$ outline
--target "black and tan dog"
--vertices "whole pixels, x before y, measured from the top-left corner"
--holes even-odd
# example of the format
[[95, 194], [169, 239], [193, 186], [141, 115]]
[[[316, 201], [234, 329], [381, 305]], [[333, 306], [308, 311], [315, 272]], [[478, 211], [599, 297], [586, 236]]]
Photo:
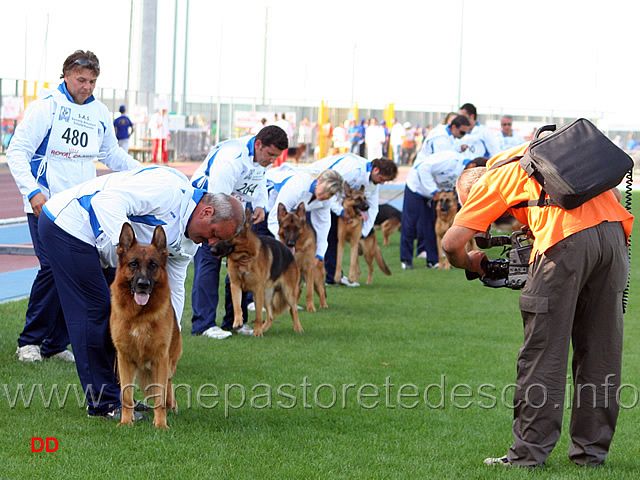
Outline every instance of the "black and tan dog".
[[313, 228], [306, 220], [306, 212], [304, 203], [300, 203], [295, 212], [289, 214], [283, 204], [278, 205], [279, 236], [281, 241], [291, 250], [299, 267], [307, 286], [306, 291], [306, 311], [315, 312], [313, 297], [314, 289], [320, 300], [319, 308], [328, 308], [324, 280], [326, 274], [323, 261], [319, 261], [314, 268], [316, 248], [316, 234]]
[[110, 328], [112, 339], [117, 351], [117, 364], [122, 393], [122, 413], [120, 425], [133, 423], [133, 397], [134, 383], [137, 374], [140, 387], [147, 397], [154, 399], [154, 427], [167, 429], [166, 408], [176, 411], [177, 405], [172, 388], [172, 381], [182, 349], [180, 332], [171, 302], [171, 295], [166, 267], [168, 256], [165, 233], [161, 225], [155, 228], [151, 245], [141, 246], [136, 240], [134, 231], [130, 224], [125, 223], [122, 228], [117, 249], [119, 263], [111, 289], [111, 305]]
[[[434, 207], [436, 212], [435, 229], [439, 259], [439, 269], [450, 270], [450, 264], [443, 251], [441, 245], [442, 238], [452, 225], [458, 210], [458, 201], [455, 191], [442, 191], [438, 192]], [[475, 242], [472, 238], [466, 245], [466, 251], [468, 252], [477, 248]]]
[[377, 228], [381, 229], [383, 237], [383, 246], [388, 246], [390, 236], [401, 228], [401, 220], [402, 212], [391, 205], [387, 204], [383, 204], [379, 206], [378, 216], [377, 214], [374, 225]]
[[348, 278], [351, 283], [358, 282], [361, 272], [358, 257], [359, 253], [364, 256], [369, 268], [367, 284], [371, 284], [373, 276], [373, 260], [375, 259], [383, 273], [391, 276], [391, 272], [385, 262], [379, 247], [374, 230], [364, 239], [360, 240], [362, 234], [363, 214], [365, 215], [369, 207], [364, 194], [364, 186], [359, 190], [352, 190], [345, 182], [344, 187], [345, 196], [343, 202], [343, 209], [352, 222], [346, 223], [341, 216], [338, 221], [338, 242], [336, 258], [336, 272], [334, 277], [338, 282], [341, 277], [342, 263], [345, 243], [350, 245], [350, 265]]
[[[289, 309], [291, 314], [295, 331], [302, 333], [303, 329], [298, 318], [297, 303], [300, 292], [300, 271], [292, 253], [283, 243], [269, 236], [259, 236], [251, 230], [251, 211], [247, 208], [245, 225], [239, 234], [233, 239], [216, 243], [211, 249], [212, 254], [219, 257], [228, 256], [227, 266], [234, 309], [234, 328], [242, 326], [243, 320], [241, 305], [242, 291], [253, 292], [255, 308], [254, 336], [262, 336], [271, 326], [275, 316]], [[266, 321], [263, 326], [262, 311], [263, 305], [267, 311]]]

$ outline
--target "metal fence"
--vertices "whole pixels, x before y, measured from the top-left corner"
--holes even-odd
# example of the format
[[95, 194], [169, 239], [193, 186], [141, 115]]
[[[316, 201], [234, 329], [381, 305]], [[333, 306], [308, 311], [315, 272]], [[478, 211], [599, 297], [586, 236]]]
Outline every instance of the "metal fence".
[[[203, 159], [211, 146], [217, 142], [247, 134], [249, 129], [237, 125], [237, 116], [249, 112], [255, 112], [256, 118], [262, 115], [270, 121], [274, 113], [287, 112], [297, 126], [305, 117], [314, 125], [318, 121], [321, 101], [270, 100], [264, 105], [257, 99], [244, 98], [183, 96], [171, 98], [167, 95], [130, 90], [97, 87], [93, 95], [103, 102], [113, 114], [115, 120], [120, 105], [126, 105], [128, 114], [137, 125], [129, 146], [139, 149], [149, 149], [148, 118], [156, 109], [160, 98], [167, 105], [171, 117], [177, 119], [172, 129], [169, 148], [174, 160], [196, 161]], [[34, 99], [37, 93], [44, 85], [15, 79], [0, 79], [0, 110], [2, 114], [0, 133], [0, 147], [3, 154], [15, 127], [19, 123], [24, 106]], [[580, 116], [596, 121], [602, 116], [596, 112], [568, 112], [559, 113], [548, 111], [520, 114], [516, 111], [505, 111], [501, 108], [480, 106], [479, 121], [496, 129], [501, 115], [507, 113], [513, 117], [515, 125], [520, 124], [522, 136], [530, 135], [532, 127], [551, 123], [564, 124]], [[457, 105], [394, 105], [394, 116], [401, 123], [407, 122], [425, 127], [438, 124], [448, 111], [457, 111]], [[345, 102], [329, 102], [328, 118], [334, 126], [354, 117], [384, 119], [385, 105], [360, 107], [356, 110]], [[627, 135], [635, 132], [609, 131], [609, 136], [613, 139], [617, 134], [626, 139]], [[317, 145], [317, 128], [313, 128], [312, 149]], [[293, 146], [297, 145], [297, 130], [293, 140]], [[52, 82], [49, 88], [56, 88], [57, 84]]]

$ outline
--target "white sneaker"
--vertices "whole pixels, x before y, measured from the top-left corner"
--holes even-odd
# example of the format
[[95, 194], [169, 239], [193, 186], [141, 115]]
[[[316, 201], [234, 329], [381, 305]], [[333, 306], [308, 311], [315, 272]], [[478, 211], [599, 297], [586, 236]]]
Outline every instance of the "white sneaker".
[[252, 335], [254, 334], [254, 330], [247, 324], [243, 324], [242, 326], [236, 329], [234, 329], [234, 333], [238, 334], [247, 335]]
[[425, 259], [427, 258], [427, 256], [426, 252], [422, 252], [416, 256], [418, 257], [416, 258]]
[[211, 338], [218, 339], [224, 339], [230, 337], [233, 333], [223, 330], [217, 326], [213, 326], [201, 333], [201, 335]]
[[42, 361], [42, 357], [40, 351], [40, 347], [37, 345], [26, 345], [22, 347], [18, 347], [16, 353], [18, 356], [18, 360], [22, 362], [33, 362]]
[[506, 455], [505, 456], [497, 458], [486, 458], [483, 463], [486, 465], [491, 466], [501, 466], [510, 467], [513, 465], [508, 459]]
[[50, 358], [54, 358], [62, 361], [71, 362], [75, 362], [75, 358], [72, 352], [68, 350], [64, 350], [60, 352], [51, 356]]
[[[252, 302], [247, 305], [247, 310], [250, 311], [255, 311], [255, 304], [256, 303]], [[262, 309], [263, 312], [266, 312], [266, 308], [264, 306]]]
[[340, 283], [349, 287], [358, 287], [361, 285], [357, 282], [350, 282], [347, 276], [343, 276], [341, 279]]

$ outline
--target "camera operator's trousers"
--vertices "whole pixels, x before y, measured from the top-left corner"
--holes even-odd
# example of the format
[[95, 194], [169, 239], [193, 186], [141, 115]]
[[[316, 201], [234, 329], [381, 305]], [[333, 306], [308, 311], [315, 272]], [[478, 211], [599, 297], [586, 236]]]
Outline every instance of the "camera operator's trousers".
[[[508, 460], [517, 465], [542, 465], [556, 444], [561, 432], [563, 410], [571, 408], [569, 459], [580, 465], [599, 465], [605, 461], [614, 432], [620, 406], [616, 397], [620, 384], [623, 330], [623, 292], [626, 287], [629, 269], [628, 249], [623, 228], [619, 222], [605, 222], [565, 238], [530, 263], [528, 279], [519, 300], [524, 326], [524, 344], [519, 352], [517, 370], [517, 385], [514, 397], [513, 443], [508, 452]], [[573, 389], [567, 373], [567, 362], [571, 342], [573, 346], [572, 372], [573, 376]], [[567, 388], [570, 396], [565, 403], [565, 392]]]

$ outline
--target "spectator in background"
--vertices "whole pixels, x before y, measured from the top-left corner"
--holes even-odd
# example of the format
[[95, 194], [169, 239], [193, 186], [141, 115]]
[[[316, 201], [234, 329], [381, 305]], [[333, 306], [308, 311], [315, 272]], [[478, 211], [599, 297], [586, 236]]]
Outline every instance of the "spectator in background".
[[405, 133], [404, 139], [402, 145], [402, 151], [400, 165], [409, 165], [415, 153], [415, 129], [410, 122], [405, 122], [403, 126]]
[[262, 118], [250, 131], [251, 136], [252, 135], [257, 135], [257, 133], [259, 133], [261, 129], [265, 127], [267, 123], [267, 119], [266, 118]]
[[392, 126], [390, 134], [390, 145], [393, 157], [393, 159], [396, 164], [400, 164], [400, 162], [402, 151], [402, 145], [404, 138], [406, 134], [405, 128], [394, 118], [392, 121]]
[[462, 150], [464, 157], [471, 158], [482, 156], [489, 158], [496, 154], [500, 151], [500, 146], [494, 134], [487, 128], [483, 125], [479, 124], [477, 120], [477, 111], [475, 106], [470, 103], [466, 103], [460, 107], [459, 114], [468, 117], [471, 127], [467, 137], [464, 142], [468, 147]]
[[359, 125], [358, 126], [355, 119], [350, 122], [350, 126], [347, 132], [351, 147], [349, 152], [352, 153], [359, 154], [360, 150], [360, 145], [364, 138], [364, 128], [361, 129]]
[[350, 144], [347, 133], [348, 129], [349, 121], [345, 121], [344, 126], [340, 124], [337, 125], [333, 132], [332, 140], [333, 140], [333, 149], [336, 153], [345, 153], [349, 152], [350, 148]]
[[306, 159], [310, 152], [312, 152], [313, 131], [309, 119], [305, 117], [300, 123], [298, 129], [298, 138], [297, 136], [298, 145], [304, 145], [305, 149], [304, 158]]
[[503, 115], [501, 118], [501, 130], [498, 136], [500, 148], [501, 151], [521, 144], [525, 141], [523, 137], [513, 132], [513, 118], [509, 115]]
[[371, 118], [365, 133], [365, 140], [367, 151], [367, 158], [371, 161], [374, 159], [383, 157], [382, 153], [383, 149], [383, 144], [385, 140], [385, 133], [383, 127], [379, 125], [375, 118]]
[[638, 144], [637, 143], [633, 137], [633, 134], [629, 132], [626, 147], [626, 151], [630, 152], [636, 149]]
[[135, 129], [134, 125], [131, 121], [128, 116], [125, 115], [126, 109], [125, 105], [121, 105], [118, 110], [121, 114], [118, 118], [114, 120], [114, 125], [116, 137], [118, 139], [118, 143], [121, 148], [127, 152], [128, 152], [129, 148], [129, 140]]
[[[292, 143], [294, 132], [293, 128], [290, 122], [286, 118], [285, 113], [281, 113], [280, 119], [275, 121], [275, 125], [279, 126], [286, 134], [288, 139], [288, 144], [292, 146]], [[272, 164], [276, 167], [281, 165], [286, 162], [288, 155], [288, 149], [284, 149], [280, 157]], [[277, 119], [277, 114], [275, 116]]]
[[155, 165], [157, 162], [158, 154], [158, 150], [161, 149], [161, 158], [164, 165], [168, 164], [168, 150], [167, 145], [169, 138], [169, 121], [166, 109], [161, 108], [152, 116], [149, 123], [150, 133], [152, 140], [152, 160]]
[[385, 139], [382, 146], [382, 151], [383, 157], [388, 158], [390, 139], [390, 132], [388, 128], [387, 129], [386, 121], [383, 120], [381, 123], [381, 127], [382, 127], [384, 131]]

